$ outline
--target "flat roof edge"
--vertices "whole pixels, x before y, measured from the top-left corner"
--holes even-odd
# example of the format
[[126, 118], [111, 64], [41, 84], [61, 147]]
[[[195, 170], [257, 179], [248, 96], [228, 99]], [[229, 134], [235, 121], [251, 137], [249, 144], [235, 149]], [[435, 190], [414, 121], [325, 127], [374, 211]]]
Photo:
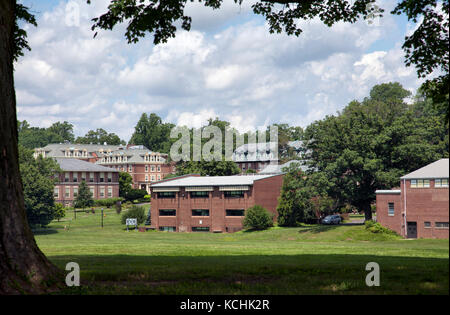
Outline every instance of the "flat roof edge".
[[401, 194], [401, 190], [376, 190], [375, 193], [378, 194]]

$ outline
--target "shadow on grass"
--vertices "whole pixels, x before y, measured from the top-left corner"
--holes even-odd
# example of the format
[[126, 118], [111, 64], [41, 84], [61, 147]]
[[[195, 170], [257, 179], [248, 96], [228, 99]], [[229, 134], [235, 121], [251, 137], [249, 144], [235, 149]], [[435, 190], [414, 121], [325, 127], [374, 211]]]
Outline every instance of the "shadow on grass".
[[302, 227], [300, 228], [299, 233], [304, 233], [309, 232], [315, 234], [329, 231], [337, 228], [340, 225], [327, 225], [317, 224], [317, 225]]
[[32, 230], [33, 235], [47, 235], [54, 234], [58, 233], [58, 230], [63, 230], [63, 228], [59, 229], [53, 228], [37, 228]]
[[[77, 262], [80, 267], [82, 282], [85, 288], [78, 293], [60, 292], [64, 294], [134, 294], [299, 294], [448, 294], [449, 270], [448, 258], [435, 258], [332, 254], [326, 255], [226, 255], [204, 256], [159, 256], [111, 255], [81, 255], [50, 256], [50, 260], [63, 270], [68, 262]], [[380, 265], [381, 283], [380, 287], [368, 287], [364, 281], [368, 273], [365, 269], [368, 262], [376, 262]]]

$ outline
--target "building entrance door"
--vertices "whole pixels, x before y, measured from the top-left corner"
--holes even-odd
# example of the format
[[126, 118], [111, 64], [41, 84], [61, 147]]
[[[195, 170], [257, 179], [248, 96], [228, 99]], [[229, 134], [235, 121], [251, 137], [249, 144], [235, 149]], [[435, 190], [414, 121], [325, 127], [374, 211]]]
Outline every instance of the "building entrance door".
[[407, 238], [417, 238], [417, 222], [407, 222]]

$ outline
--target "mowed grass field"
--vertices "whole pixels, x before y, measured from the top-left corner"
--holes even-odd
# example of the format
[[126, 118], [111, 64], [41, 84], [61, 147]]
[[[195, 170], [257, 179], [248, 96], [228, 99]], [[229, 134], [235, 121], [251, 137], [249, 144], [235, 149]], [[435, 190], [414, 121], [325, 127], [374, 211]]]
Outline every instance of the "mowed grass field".
[[[64, 221], [51, 223], [47, 229], [36, 231], [35, 236], [38, 245], [51, 261], [64, 270], [67, 262], [76, 262], [80, 265], [82, 287], [63, 290], [62, 294], [272, 294], [449, 294], [449, 240], [406, 240], [393, 236], [373, 234], [360, 225], [322, 226], [308, 226], [296, 228], [285, 228], [275, 227], [267, 231], [227, 233], [175, 233], [155, 231], [141, 232], [132, 230], [128, 232], [120, 222], [120, 215], [109, 209], [104, 218], [104, 227], [100, 228], [101, 216], [99, 210], [95, 214], [78, 213], [75, 221], [71, 212]], [[380, 287], [366, 287], [365, 279], [368, 272], [364, 268], [368, 262], [377, 262], [380, 267]]]

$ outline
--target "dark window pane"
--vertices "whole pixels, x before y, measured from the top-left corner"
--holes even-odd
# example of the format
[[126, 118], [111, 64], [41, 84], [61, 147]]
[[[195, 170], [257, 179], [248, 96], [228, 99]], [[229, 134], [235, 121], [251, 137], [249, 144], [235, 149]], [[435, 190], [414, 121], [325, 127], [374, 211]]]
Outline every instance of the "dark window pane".
[[176, 210], [174, 209], [162, 209], [160, 210], [159, 211], [159, 215], [162, 216], [176, 216]]
[[226, 216], [245, 216], [245, 211], [243, 210], [226, 210]]
[[158, 198], [175, 198], [176, 194], [175, 192], [158, 192], [157, 195], [158, 193]]
[[192, 232], [209, 232], [210, 230], [210, 228], [208, 227], [192, 227]]
[[244, 191], [224, 191], [224, 196], [228, 198], [240, 198], [244, 197]]
[[193, 209], [192, 212], [192, 216], [209, 216], [209, 210], [207, 209]]

